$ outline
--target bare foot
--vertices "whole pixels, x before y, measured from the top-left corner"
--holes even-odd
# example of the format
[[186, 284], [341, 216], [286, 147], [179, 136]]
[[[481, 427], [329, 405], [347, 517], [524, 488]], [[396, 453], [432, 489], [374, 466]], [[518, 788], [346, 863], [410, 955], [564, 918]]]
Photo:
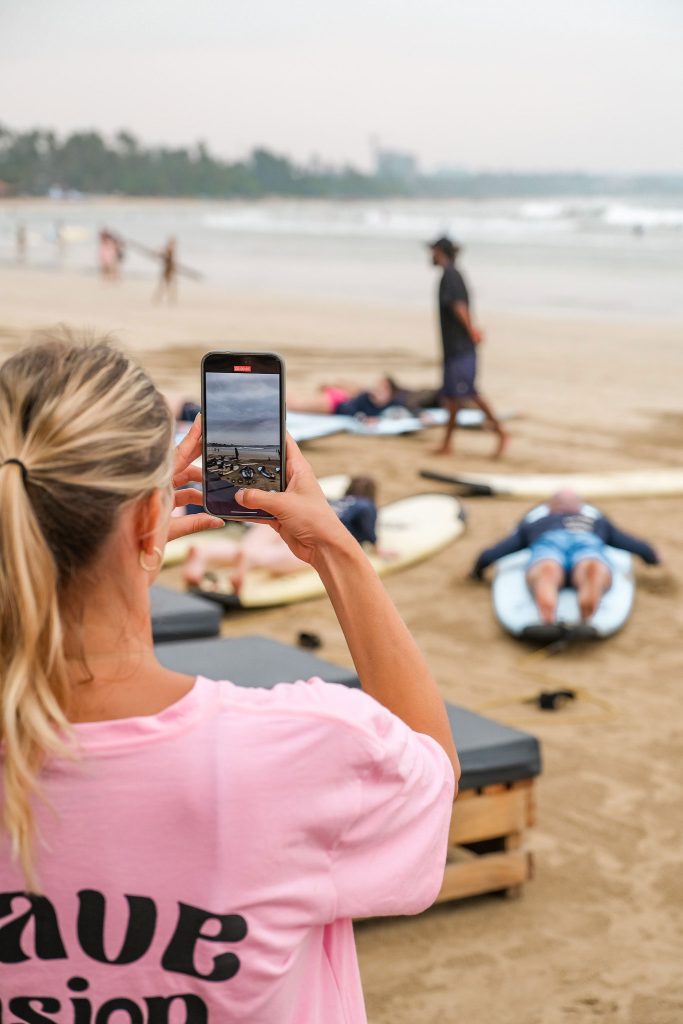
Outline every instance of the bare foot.
[[492, 456], [493, 459], [499, 459], [504, 453], [510, 440], [509, 434], [503, 430], [498, 430], [498, 442], [495, 450]]
[[235, 594], [239, 595], [244, 583], [245, 575], [244, 569], [238, 568], [229, 577], [234, 590]]
[[596, 611], [603, 594], [603, 587], [600, 575], [600, 566], [593, 564], [586, 564], [583, 579], [577, 595], [581, 618], [584, 622], [593, 617]]
[[556, 611], [558, 594], [553, 585], [547, 581], [541, 580], [536, 586], [534, 592], [534, 598], [542, 621], [547, 624], [554, 624], [556, 617]]
[[445, 446], [441, 446], [434, 449], [430, 449], [429, 455], [441, 456], [450, 455], [454, 453], [454, 449], [449, 445]]
[[186, 585], [190, 587], [194, 587], [199, 586], [204, 576], [206, 569], [206, 562], [202, 553], [198, 547], [191, 547], [189, 551], [183, 567], [183, 579]]

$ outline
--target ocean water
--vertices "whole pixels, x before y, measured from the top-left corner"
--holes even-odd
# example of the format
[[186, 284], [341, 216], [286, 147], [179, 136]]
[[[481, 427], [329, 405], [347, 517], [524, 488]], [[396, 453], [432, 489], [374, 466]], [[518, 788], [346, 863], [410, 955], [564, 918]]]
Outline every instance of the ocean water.
[[[180, 261], [200, 271], [208, 282], [230, 293], [249, 292], [271, 302], [283, 297], [426, 309], [433, 301], [436, 274], [423, 243], [445, 233], [457, 239], [464, 249], [459, 260], [480, 315], [489, 311], [683, 321], [683, 206], [666, 197], [557, 197], [539, 199], [332, 201], [265, 200], [256, 202], [163, 201], [110, 202], [93, 200], [45, 201], [0, 206], [0, 265], [14, 263], [16, 225], [20, 221], [27, 227], [27, 266], [96, 273], [97, 231], [103, 226], [144, 245], [159, 248], [170, 234], [178, 237]], [[123, 267], [125, 275], [153, 280], [158, 270], [154, 261], [130, 249]], [[66, 242], [60, 259], [55, 242], [55, 227], [59, 222]], [[201, 284], [188, 282], [182, 286], [200, 295]]]

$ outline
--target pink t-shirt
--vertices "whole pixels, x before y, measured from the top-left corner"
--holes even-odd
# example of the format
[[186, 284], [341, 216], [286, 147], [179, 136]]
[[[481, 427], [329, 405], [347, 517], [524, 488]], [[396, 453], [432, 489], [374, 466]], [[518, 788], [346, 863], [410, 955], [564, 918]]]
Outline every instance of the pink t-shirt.
[[52, 762], [43, 773], [45, 792], [55, 811], [39, 806], [38, 819], [43, 841], [36, 854], [43, 896], [28, 898], [4, 840], [0, 859], [0, 1020], [94, 1024], [360, 1024], [366, 1020], [351, 923], [354, 916], [415, 913], [434, 900], [442, 880], [453, 791], [453, 772], [445, 753], [433, 739], [416, 733], [363, 692], [315, 680], [252, 690], [199, 677], [188, 695], [157, 715], [75, 726], [84, 755], [78, 762]]

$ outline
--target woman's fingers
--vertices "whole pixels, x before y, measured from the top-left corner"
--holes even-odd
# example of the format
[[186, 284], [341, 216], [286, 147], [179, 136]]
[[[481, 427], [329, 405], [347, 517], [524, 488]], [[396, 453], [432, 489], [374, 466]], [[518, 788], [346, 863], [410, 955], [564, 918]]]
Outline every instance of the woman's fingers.
[[225, 524], [222, 520], [207, 513], [200, 513], [171, 519], [169, 524], [168, 541], [172, 540], [206, 530], [222, 528]]
[[287, 484], [295, 474], [311, 468], [301, 451], [298, 445], [288, 432], [286, 438], [286, 479]]
[[174, 474], [173, 480], [174, 486], [181, 487], [187, 483], [192, 482], [202, 482], [202, 471], [200, 467], [193, 464], [190, 464], [186, 469]]
[[274, 491], [266, 491], [255, 488], [248, 488], [237, 491], [235, 495], [235, 500], [243, 507], [250, 509], [259, 509], [277, 516], [277, 510], [282, 508], [282, 500], [284, 496], [282, 492]]
[[176, 452], [174, 468], [174, 476], [187, 468], [201, 453], [201, 414], [198, 413], [188, 432], [176, 447]]
[[196, 488], [188, 488], [190, 487], [175, 492], [175, 507], [181, 507], [191, 505], [199, 505], [203, 506], [204, 502], [204, 496], [202, 491]]

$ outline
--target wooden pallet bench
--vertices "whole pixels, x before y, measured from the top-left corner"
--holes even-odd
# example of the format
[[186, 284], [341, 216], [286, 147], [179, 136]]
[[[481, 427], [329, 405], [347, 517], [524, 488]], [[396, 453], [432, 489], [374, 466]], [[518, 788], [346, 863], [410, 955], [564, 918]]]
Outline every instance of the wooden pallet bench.
[[533, 778], [461, 790], [454, 806], [449, 839], [448, 854], [443, 883], [437, 903], [489, 892], [504, 892], [509, 895], [520, 895], [524, 884], [533, 875], [533, 861], [531, 852], [526, 848], [526, 831], [535, 823], [535, 784]]

